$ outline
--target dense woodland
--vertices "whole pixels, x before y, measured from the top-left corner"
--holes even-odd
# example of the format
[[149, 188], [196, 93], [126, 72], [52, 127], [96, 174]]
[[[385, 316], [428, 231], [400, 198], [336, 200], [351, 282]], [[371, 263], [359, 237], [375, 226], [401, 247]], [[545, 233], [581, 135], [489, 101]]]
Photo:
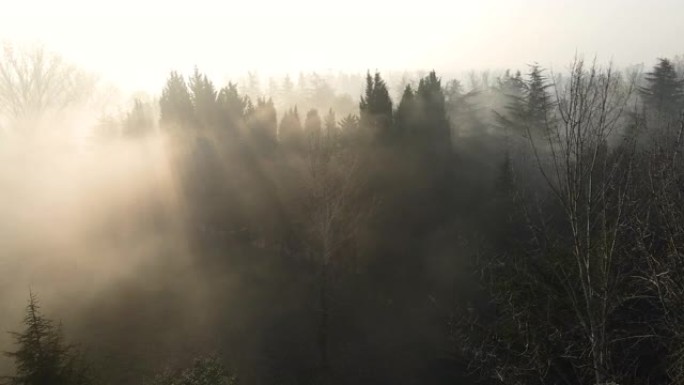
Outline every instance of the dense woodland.
[[[118, 208], [119, 214], [90, 232], [102, 248], [122, 249], [143, 239], [163, 240], [148, 247], [155, 260], [138, 268], [136, 275], [77, 302], [80, 306], [49, 305], [49, 285], [25, 294], [25, 318], [11, 319], [13, 344], [6, 346], [11, 364], [4, 381], [7, 385], [136, 384], [166, 385], [263, 384], [684, 384], [684, 195], [684, 74], [676, 61], [661, 59], [643, 73], [577, 60], [561, 73], [535, 65], [470, 82], [468, 87], [430, 71], [417, 79], [404, 79], [400, 92], [391, 91], [380, 73], [368, 72], [359, 100], [335, 89], [319, 77], [314, 92], [299, 100], [281, 96], [297, 89], [288, 78], [269, 87], [282, 94], [267, 96], [232, 83], [222, 88], [198, 70], [188, 76], [171, 72], [157, 100], [136, 100], [125, 116], [103, 119], [88, 140], [92, 152], [109, 142], [136, 143], [163, 142], [174, 183], [173, 206], [157, 192], [141, 189], [134, 203]], [[0, 85], [5, 115], [33, 114], [42, 107], [30, 98], [22, 105], [9, 75]]]

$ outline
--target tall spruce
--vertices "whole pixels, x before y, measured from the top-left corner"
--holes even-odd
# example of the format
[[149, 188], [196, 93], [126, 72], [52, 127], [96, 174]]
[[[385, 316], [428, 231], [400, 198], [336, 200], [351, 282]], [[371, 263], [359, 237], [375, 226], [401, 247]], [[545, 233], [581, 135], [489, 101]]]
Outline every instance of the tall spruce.
[[659, 58], [657, 64], [652, 71], [646, 74], [645, 80], [647, 85], [640, 90], [645, 103], [657, 112], [672, 116], [684, 109], [684, 79], [679, 78], [671, 61], [665, 58]]
[[359, 104], [361, 124], [364, 129], [369, 130], [372, 136], [382, 141], [386, 139], [392, 135], [392, 121], [393, 105], [386, 84], [377, 71], [373, 77], [368, 71], [366, 78], [366, 87], [364, 96], [362, 96]]
[[178, 127], [188, 127], [194, 125], [194, 110], [189, 90], [185, 81], [181, 75], [174, 71], [170, 74], [162, 93], [160, 100], [160, 125], [165, 128]]

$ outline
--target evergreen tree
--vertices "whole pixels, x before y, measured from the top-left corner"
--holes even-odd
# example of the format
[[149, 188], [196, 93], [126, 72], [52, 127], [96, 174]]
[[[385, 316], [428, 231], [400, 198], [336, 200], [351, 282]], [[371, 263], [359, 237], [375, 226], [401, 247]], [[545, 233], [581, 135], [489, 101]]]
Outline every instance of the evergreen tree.
[[288, 76], [287, 74], [283, 80], [282, 85], [280, 89], [280, 96], [283, 101], [287, 100], [292, 98], [294, 93], [294, 84], [291, 79], [289, 75]]
[[144, 135], [152, 129], [152, 115], [147, 107], [140, 99], [136, 98], [132, 110], [127, 115], [123, 123], [123, 135], [129, 137], [139, 137]]
[[361, 97], [359, 105], [360, 112], [361, 126], [365, 129], [369, 130], [375, 137], [381, 140], [385, 140], [391, 136], [393, 106], [385, 83], [377, 71], [373, 77], [367, 72], [365, 95]]
[[325, 118], [324, 122], [325, 134], [328, 138], [333, 139], [337, 137], [338, 133], [338, 126], [336, 117], [335, 113], [332, 108], [330, 108]]
[[235, 134], [240, 132], [245, 117], [247, 106], [247, 100], [239, 95], [237, 85], [230, 82], [227, 87], [223, 87], [219, 92], [217, 98], [217, 107], [219, 111], [221, 125], [230, 132]]
[[504, 114], [496, 113], [498, 124], [505, 129], [510, 129], [521, 135], [544, 136], [548, 124], [549, 112], [551, 106], [550, 97], [548, 91], [549, 85], [543, 73], [543, 69], [535, 63], [530, 69], [527, 79], [523, 81], [519, 73], [512, 77], [506, 76], [503, 81], [499, 81], [499, 89], [508, 99]]
[[163, 127], [188, 127], [194, 124], [194, 114], [192, 100], [185, 81], [178, 73], [174, 71], [170, 75], [164, 88], [160, 100], [160, 125]]
[[543, 69], [535, 63], [531, 68], [526, 86], [526, 119], [533, 129], [542, 133], [546, 124], [547, 115], [550, 105], [550, 99], [547, 90], [550, 86], [547, 82], [546, 78], [543, 74]]
[[217, 93], [213, 84], [205, 74], [201, 74], [196, 66], [193, 75], [190, 79], [189, 83], [189, 87], [191, 94], [191, 99], [197, 122], [201, 128], [214, 128], [218, 126], [219, 117], [219, 113], [217, 101]]
[[684, 79], [679, 78], [671, 61], [661, 57], [652, 71], [646, 74], [646, 78], [647, 86], [640, 89], [643, 99], [648, 106], [661, 113], [671, 116], [679, 112], [684, 106]]
[[301, 150], [303, 145], [303, 129], [296, 106], [284, 113], [278, 131], [278, 140], [285, 148], [295, 150]]
[[446, 111], [445, 100], [445, 96], [441, 84], [441, 80], [436, 75], [435, 71], [431, 71], [427, 76], [420, 80], [418, 88], [416, 92], [416, 96], [419, 101], [423, 121], [423, 125], [437, 140], [450, 142], [450, 134], [449, 123]]
[[304, 124], [304, 131], [307, 141], [310, 150], [311, 149], [320, 147], [322, 140], [322, 121], [316, 109], [312, 109], [307, 112]]
[[349, 114], [340, 120], [339, 127], [340, 131], [345, 134], [353, 133], [359, 129], [359, 120], [358, 116], [353, 114]]
[[416, 96], [410, 84], [405, 86], [405, 88], [396, 112], [395, 117], [396, 130], [401, 135], [405, 135], [414, 131], [417, 129], [418, 115], [419, 114]]
[[250, 108], [251, 102], [247, 105], [247, 123], [251, 139], [258, 150], [268, 153], [273, 150], [277, 142], [277, 114], [272, 99], [266, 100], [260, 97], [257, 101], [257, 105]]
[[59, 327], [40, 313], [40, 307], [36, 296], [31, 292], [23, 322], [25, 326], [24, 331], [11, 333], [19, 347], [16, 351], [4, 353], [15, 361], [16, 375], [8, 377], [8, 385], [84, 385], [92, 382], [86, 368], [74, 348], [65, 344]]
[[151, 385], [234, 385], [238, 383], [236, 376], [230, 373], [220, 361], [215, 357], [204, 358], [196, 359], [191, 366], [178, 370], [166, 370], [156, 375], [149, 383]]

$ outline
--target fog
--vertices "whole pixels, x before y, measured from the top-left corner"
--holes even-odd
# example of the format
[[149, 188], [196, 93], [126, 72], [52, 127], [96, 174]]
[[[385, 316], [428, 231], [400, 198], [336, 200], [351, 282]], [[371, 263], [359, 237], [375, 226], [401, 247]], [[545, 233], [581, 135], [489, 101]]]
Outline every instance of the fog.
[[81, 0], [52, 1], [32, 0], [12, 3], [0, 17], [0, 39], [28, 42], [41, 41], [84, 67], [100, 73], [128, 91], [139, 90], [156, 91], [170, 69], [189, 73], [196, 64], [218, 82], [254, 71], [267, 75], [286, 72], [338, 70], [363, 73], [367, 69], [387, 71], [406, 70], [468, 71], [472, 70], [518, 68], [535, 61], [547, 66], [564, 67], [574, 51], [590, 55], [596, 54], [621, 66], [648, 62], [655, 57], [672, 57], [682, 51], [678, 39], [684, 31], [678, 17], [684, 10], [678, 0], [656, 0], [646, 6], [638, 0], [578, 1], [508, 0], [460, 1], [427, 0], [419, 4], [379, 1], [365, 2], [356, 0], [343, 4], [302, 0], [285, 3], [277, 1], [233, 2], [221, 4], [210, 1], [170, 1], [161, 6], [151, 1], [94, 2]]
[[178, 384], [677, 384], [684, 378], [683, 202], [684, 66], [680, 1], [584, 1], [425, 1], [418, 5], [375, 2], [322, 3], [310, 1], [213, 4], [207, 1], [97, 3], [71, 0], [63, 2], [29, 1], [14, 4], [0, 14], [0, 239], [0, 349], [0, 382], [13, 385]]

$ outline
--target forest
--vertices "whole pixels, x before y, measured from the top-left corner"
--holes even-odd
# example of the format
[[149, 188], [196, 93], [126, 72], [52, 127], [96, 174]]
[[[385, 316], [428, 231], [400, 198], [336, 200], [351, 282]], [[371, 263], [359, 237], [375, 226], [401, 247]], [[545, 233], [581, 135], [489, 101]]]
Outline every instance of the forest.
[[[10, 332], [0, 337], [0, 383], [8, 385], [142, 384], [147, 385], [307, 384], [684, 384], [684, 154], [684, 58], [656, 58], [648, 68], [619, 68], [577, 55], [561, 72], [532, 63], [519, 70], [475, 73], [468, 79], [447, 79], [434, 71], [387, 76], [372, 70], [362, 75], [302, 73], [295, 83], [289, 76], [262, 81], [251, 73], [246, 82], [219, 84], [197, 68], [190, 74], [171, 72], [156, 96], [136, 96], [122, 109], [89, 120], [96, 98], [88, 75], [41, 50], [26, 55], [6, 50], [0, 62], [0, 231], [0, 329]], [[87, 128], [67, 131], [67, 124]]]

